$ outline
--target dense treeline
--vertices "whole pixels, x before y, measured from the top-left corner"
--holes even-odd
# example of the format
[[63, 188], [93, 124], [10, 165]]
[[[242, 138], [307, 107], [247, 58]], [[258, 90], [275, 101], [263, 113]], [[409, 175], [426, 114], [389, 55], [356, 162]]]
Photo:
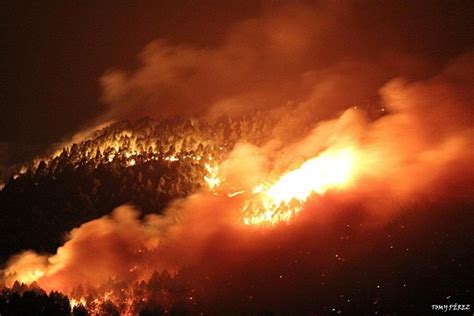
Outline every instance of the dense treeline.
[[184, 269], [173, 277], [166, 271], [154, 273], [149, 280], [136, 282], [132, 285], [111, 280], [96, 288], [86, 288], [79, 286], [72, 291], [71, 295], [82, 299], [75, 300], [57, 291], [53, 291], [48, 294], [34, 283], [30, 285], [21, 284], [17, 282], [10, 288], [4, 288], [0, 294], [0, 315], [48, 315], [67, 316], [72, 315], [76, 316], [83, 315], [119, 315], [123, 314], [144, 315], [187, 314], [200, 308], [195, 291], [188, 286], [186, 282], [190, 272]]
[[209, 121], [180, 118], [151, 120], [147, 118], [134, 122], [120, 122], [96, 131], [82, 141], [63, 148], [47, 157], [30, 162], [9, 179], [0, 194], [0, 260], [5, 260], [11, 255], [25, 249], [31, 249], [41, 252], [54, 252], [63, 241], [65, 233], [85, 222], [109, 213], [112, 209], [124, 203], [132, 203], [144, 213], [160, 212], [171, 200], [188, 195], [202, 187], [207, 165], [215, 163], [223, 158], [239, 139], [259, 144], [267, 139], [273, 123], [268, 116], [261, 113], [238, 119], [225, 118]]
[[[72, 310], [71, 309], [69, 299], [64, 295], [58, 292], [52, 292], [48, 295], [44, 291], [37, 289], [18, 291], [19, 285], [15, 284], [14, 289], [4, 289], [0, 294], [0, 314], [5, 315], [52, 315], [56, 316], [71, 315]], [[87, 315], [85, 308], [75, 308], [73, 315]]]

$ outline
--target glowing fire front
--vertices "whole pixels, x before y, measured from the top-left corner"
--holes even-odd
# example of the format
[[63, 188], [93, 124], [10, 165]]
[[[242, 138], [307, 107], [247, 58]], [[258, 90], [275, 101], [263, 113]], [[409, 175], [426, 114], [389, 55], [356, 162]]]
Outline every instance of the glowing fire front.
[[[350, 182], [354, 175], [356, 156], [354, 148], [350, 147], [337, 150], [329, 150], [316, 157], [310, 159], [305, 162], [298, 168], [283, 174], [275, 183], [265, 182], [254, 187], [249, 198], [244, 204], [242, 208], [243, 222], [246, 225], [272, 225], [283, 222], [287, 222], [295, 215], [300, 212], [308, 198], [313, 194], [323, 194], [329, 190], [334, 189], [344, 189]], [[217, 167], [212, 169], [212, 177], [206, 179], [208, 185], [211, 190], [218, 186], [222, 181], [217, 177]], [[244, 193], [244, 191], [232, 192], [226, 195], [232, 197]]]

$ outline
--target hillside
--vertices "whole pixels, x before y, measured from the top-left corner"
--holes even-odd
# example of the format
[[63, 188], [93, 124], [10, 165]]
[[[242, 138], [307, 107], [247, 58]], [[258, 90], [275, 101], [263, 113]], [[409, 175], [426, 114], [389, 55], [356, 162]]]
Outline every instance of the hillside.
[[238, 140], [247, 140], [258, 144], [268, 138], [270, 121], [262, 114], [237, 119], [224, 118], [212, 121], [200, 121], [184, 118], [162, 119], [142, 119], [135, 122], [119, 122], [94, 132], [81, 141], [58, 149], [50, 155], [29, 162], [8, 180], [0, 194], [0, 259], [4, 260], [12, 254], [24, 249], [31, 249], [41, 252], [53, 252], [62, 242], [67, 232], [85, 222], [106, 215], [114, 208], [125, 203], [132, 203], [145, 214], [161, 212], [170, 201], [187, 195], [200, 189], [205, 183], [204, 178], [212, 165], [223, 159]]

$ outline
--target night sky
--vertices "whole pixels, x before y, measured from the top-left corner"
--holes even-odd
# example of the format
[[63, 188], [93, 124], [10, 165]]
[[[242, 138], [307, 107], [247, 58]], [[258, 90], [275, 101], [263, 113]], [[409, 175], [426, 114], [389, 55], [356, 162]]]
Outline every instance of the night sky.
[[[138, 3], [125, 1], [50, 1], [46, 2], [28, 1], [10, 1], [3, 3], [1, 9], [2, 37], [1, 62], [2, 76], [0, 141], [10, 144], [49, 144], [79, 129], [90, 120], [104, 111], [106, 106], [99, 101], [101, 93], [98, 78], [108, 69], [118, 67], [124, 69], [134, 68], [136, 61], [136, 56], [145, 45], [155, 38], [165, 39], [173, 43], [189, 43], [200, 46], [213, 46], [221, 41], [229, 25], [237, 21], [257, 16], [268, 7], [275, 6], [278, 1], [142, 1]], [[407, 50], [426, 53], [432, 58], [440, 58], [460, 52], [473, 45], [474, 39], [473, 25], [474, 9], [471, 1], [437, 1], [419, 2], [406, 1], [387, 3], [368, 2], [360, 5], [358, 22], [362, 28], [372, 24], [380, 29], [380, 36], [358, 39], [362, 41], [370, 41], [368, 48], [378, 41], [394, 41], [393, 45], [400, 46]]]
[[50, 1], [46, 2], [26, 1], [10, 1], [1, 4], [2, 38], [1, 67], [3, 76], [1, 87], [0, 141], [5, 149], [5, 142], [9, 145], [10, 151], [0, 153], [4, 156], [0, 160], [21, 159], [22, 148], [45, 146], [74, 132], [103, 111], [105, 106], [99, 101], [100, 91], [98, 79], [107, 69], [115, 67], [134, 68], [135, 56], [147, 43], [156, 38], [164, 38], [172, 42], [180, 43], [184, 41], [198, 45], [213, 45], [222, 38], [224, 29], [235, 20], [256, 15], [262, 9], [259, 2], [242, 3], [238, 1], [181, 1], [142, 1], [138, 3], [126, 1], [88, 1], [78, 2]]

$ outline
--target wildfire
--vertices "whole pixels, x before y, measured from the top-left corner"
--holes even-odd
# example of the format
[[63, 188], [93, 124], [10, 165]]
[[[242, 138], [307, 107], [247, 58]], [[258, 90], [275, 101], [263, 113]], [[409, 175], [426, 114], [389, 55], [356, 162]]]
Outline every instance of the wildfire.
[[273, 225], [282, 222], [287, 222], [295, 215], [300, 212], [304, 204], [312, 194], [322, 194], [331, 189], [342, 188], [349, 184], [354, 172], [354, 167], [356, 156], [353, 148], [345, 148], [340, 150], [328, 151], [303, 163], [299, 168], [290, 171], [283, 175], [274, 184], [261, 184], [255, 187], [252, 192], [253, 194], [252, 198], [245, 203], [242, 210], [243, 214], [243, 222], [247, 225], [264, 225], [268, 224]]
[[[308, 198], [313, 194], [322, 194], [332, 189], [342, 189], [349, 185], [355, 173], [356, 151], [352, 146], [335, 150], [328, 150], [321, 154], [306, 161], [298, 168], [283, 174], [276, 182], [266, 181], [252, 188], [250, 197], [244, 203], [242, 210], [244, 225], [273, 225], [283, 222], [287, 222], [295, 215], [300, 212]], [[218, 188], [224, 181], [219, 174], [219, 166], [205, 163], [207, 174], [204, 178], [210, 190], [215, 194]], [[246, 193], [245, 189], [226, 193], [227, 197], [232, 198]]]
[[45, 271], [44, 271], [40, 269], [35, 269], [31, 270], [25, 271], [23, 273], [19, 274], [17, 278], [21, 283], [30, 284], [36, 281], [45, 275]]
[[204, 179], [208, 186], [210, 190], [212, 190], [221, 184], [222, 181], [219, 176], [219, 169], [217, 165], [211, 165], [210, 163], [206, 163], [204, 166], [207, 172], [207, 174], [204, 178]]
[[319, 156], [306, 161], [300, 168], [289, 172], [280, 178], [278, 182], [268, 189], [266, 193], [275, 204], [279, 205], [283, 203], [289, 203], [292, 199], [296, 199], [300, 201], [305, 201], [312, 192], [320, 194], [325, 193], [329, 188], [339, 187], [345, 184], [350, 177], [354, 161], [354, 153], [349, 148], [334, 152], [327, 152]]
[[[315, 157], [308, 159], [297, 168], [287, 171], [275, 179], [265, 179], [257, 185], [251, 185], [244, 187], [229, 185], [219, 169], [221, 160], [207, 153], [181, 152], [179, 149], [163, 153], [153, 146], [147, 149], [137, 145], [133, 139], [125, 147], [120, 139], [87, 149], [87, 159], [102, 159], [108, 162], [120, 161], [128, 166], [132, 167], [149, 160], [161, 159], [170, 163], [188, 159], [201, 162], [205, 170], [204, 180], [212, 194], [233, 198], [240, 204], [241, 220], [244, 225], [261, 226], [274, 225], [290, 221], [296, 215], [301, 212], [309, 197], [314, 194], [322, 194], [332, 189], [342, 189], [349, 185], [354, 176], [357, 157], [357, 152], [354, 147], [346, 147], [328, 150]], [[16, 271], [6, 271], [8, 275], [23, 283], [29, 284], [42, 279], [53, 273], [39, 258], [30, 254], [14, 264]], [[97, 308], [103, 303], [112, 300], [118, 303], [120, 295], [109, 292], [105, 292], [93, 299], [73, 295], [70, 303], [72, 308], [80, 305], [85, 306], [88, 310], [100, 312]], [[132, 265], [129, 269], [130, 274], [137, 270], [137, 265]], [[75, 150], [68, 149], [72, 158]]]
[[70, 300], [70, 306], [73, 310], [74, 307], [82, 305], [82, 306], [86, 306], [87, 304], [86, 299], [82, 297], [80, 299], [76, 299], [72, 298]]

